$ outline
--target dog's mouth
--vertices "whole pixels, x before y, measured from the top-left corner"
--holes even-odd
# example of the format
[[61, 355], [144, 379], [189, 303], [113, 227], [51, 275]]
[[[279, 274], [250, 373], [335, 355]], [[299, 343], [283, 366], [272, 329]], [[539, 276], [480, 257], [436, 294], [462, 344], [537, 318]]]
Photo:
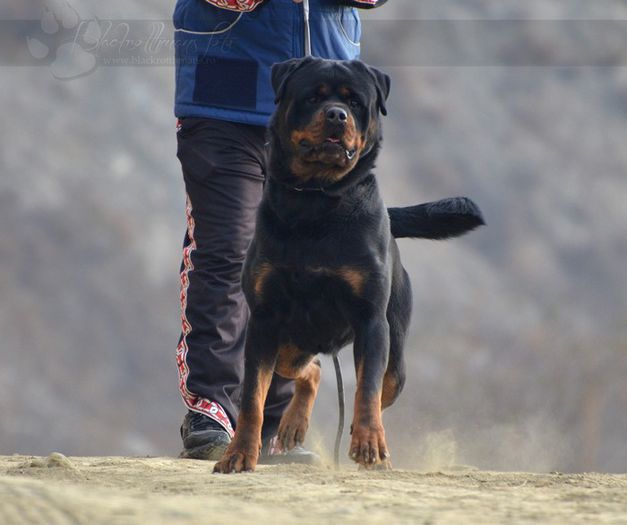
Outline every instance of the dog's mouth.
[[356, 157], [357, 150], [346, 145], [342, 138], [339, 135], [331, 134], [320, 143], [315, 144], [305, 139], [301, 140], [299, 144], [301, 156], [307, 162], [320, 162], [326, 164], [334, 164], [342, 166], [351, 161]]

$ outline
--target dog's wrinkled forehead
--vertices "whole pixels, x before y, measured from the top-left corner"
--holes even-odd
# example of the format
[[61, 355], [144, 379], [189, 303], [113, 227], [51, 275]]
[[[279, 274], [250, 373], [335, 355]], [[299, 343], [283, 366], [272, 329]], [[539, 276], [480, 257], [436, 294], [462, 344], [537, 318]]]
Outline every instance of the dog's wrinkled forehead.
[[385, 103], [390, 91], [390, 80], [389, 76], [380, 71], [357, 60], [349, 61], [336, 61], [307, 57], [302, 59], [294, 59], [274, 65], [272, 69], [272, 82], [277, 103], [281, 102], [288, 93], [300, 93], [321, 84], [326, 84], [331, 86], [346, 85], [360, 93], [369, 100], [376, 101], [378, 107], [382, 114], [387, 114]]
[[359, 69], [355, 66], [349, 63], [341, 63], [323, 63], [316, 67], [303, 68], [302, 70], [296, 71], [288, 87], [290, 87], [294, 93], [300, 93], [310, 87], [324, 84], [333, 88], [340, 85], [347, 85], [367, 96], [375, 94], [375, 89], [373, 81], [368, 76], [365, 70]]

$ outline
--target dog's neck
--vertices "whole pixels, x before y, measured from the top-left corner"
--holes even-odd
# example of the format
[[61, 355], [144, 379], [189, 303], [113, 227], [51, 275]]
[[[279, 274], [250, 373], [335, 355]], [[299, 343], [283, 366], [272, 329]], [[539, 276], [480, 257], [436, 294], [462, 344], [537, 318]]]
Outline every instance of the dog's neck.
[[360, 158], [353, 170], [337, 182], [324, 182], [313, 179], [301, 184], [289, 169], [290, 158], [283, 154], [279, 143], [272, 141], [268, 166], [267, 181], [262, 206], [264, 213], [269, 213], [276, 217], [280, 223], [293, 230], [314, 231], [322, 231], [324, 222], [342, 220], [353, 215], [355, 209], [360, 208], [363, 203], [376, 188], [376, 181], [372, 173], [379, 148], [378, 144]]
[[348, 190], [364, 181], [372, 173], [380, 148], [380, 142], [375, 143], [371, 148], [362, 155], [353, 169], [338, 181], [326, 181], [314, 177], [304, 182], [300, 181], [290, 168], [291, 155], [285, 155], [279, 137], [271, 130], [270, 151], [267, 179], [287, 191], [309, 194], [319, 194], [331, 198], [341, 198]]

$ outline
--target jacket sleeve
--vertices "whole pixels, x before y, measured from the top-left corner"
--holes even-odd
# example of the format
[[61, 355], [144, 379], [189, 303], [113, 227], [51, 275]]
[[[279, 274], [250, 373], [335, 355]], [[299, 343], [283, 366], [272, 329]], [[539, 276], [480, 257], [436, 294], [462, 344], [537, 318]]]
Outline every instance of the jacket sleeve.
[[262, 3], [265, 1], [263, 0], [204, 0], [208, 3], [216, 7], [229, 10], [241, 12], [248, 12], [252, 11]]

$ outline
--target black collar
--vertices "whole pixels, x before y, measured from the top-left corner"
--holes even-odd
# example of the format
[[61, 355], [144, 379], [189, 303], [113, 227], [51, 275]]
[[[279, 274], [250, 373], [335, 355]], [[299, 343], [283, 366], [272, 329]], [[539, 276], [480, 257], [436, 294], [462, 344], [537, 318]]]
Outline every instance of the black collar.
[[276, 181], [278, 182], [289, 190], [297, 192], [314, 192], [327, 193], [326, 188], [321, 186], [319, 187], [296, 186], [290, 185], [281, 181]]

